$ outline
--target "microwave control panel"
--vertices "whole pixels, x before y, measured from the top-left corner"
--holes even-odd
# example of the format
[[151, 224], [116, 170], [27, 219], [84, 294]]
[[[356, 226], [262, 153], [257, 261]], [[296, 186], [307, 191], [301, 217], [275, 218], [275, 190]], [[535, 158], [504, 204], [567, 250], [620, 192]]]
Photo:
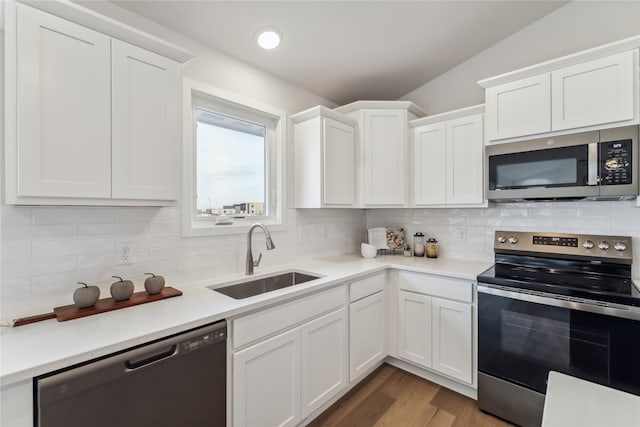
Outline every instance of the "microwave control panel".
[[619, 141], [610, 141], [599, 143], [600, 151], [600, 185], [611, 185], [632, 184], [632, 140], [621, 140]]

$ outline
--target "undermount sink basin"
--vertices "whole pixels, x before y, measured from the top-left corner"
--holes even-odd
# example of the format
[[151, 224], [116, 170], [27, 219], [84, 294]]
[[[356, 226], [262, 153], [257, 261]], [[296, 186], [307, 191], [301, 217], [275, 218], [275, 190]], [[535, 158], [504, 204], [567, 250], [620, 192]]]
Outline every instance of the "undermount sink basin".
[[219, 285], [209, 286], [209, 289], [219, 292], [235, 299], [242, 299], [279, 289], [319, 279], [321, 276], [295, 271], [288, 271], [290, 272], [277, 273], [273, 275], [264, 277], [250, 279], [236, 283], [221, 287], [215, 287]]

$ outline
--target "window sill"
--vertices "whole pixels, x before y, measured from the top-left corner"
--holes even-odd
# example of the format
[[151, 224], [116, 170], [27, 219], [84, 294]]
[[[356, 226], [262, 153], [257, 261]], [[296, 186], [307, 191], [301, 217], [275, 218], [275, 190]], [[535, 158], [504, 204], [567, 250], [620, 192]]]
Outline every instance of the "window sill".
[[247, 234], [251, 226], [257, 222], [263, 225], [269, 229], [269, 231], [282, 231], [286, 230], [286, 224], [282, 222], [264, 221], [257, 219], [254, 221], [245, 221], [228, 225], [217, 225], [213, 222], [207, 221], [192, 221], [191, 223], [183, 224], [182, 233], [182, 237], [198, 237], [211, 236]]

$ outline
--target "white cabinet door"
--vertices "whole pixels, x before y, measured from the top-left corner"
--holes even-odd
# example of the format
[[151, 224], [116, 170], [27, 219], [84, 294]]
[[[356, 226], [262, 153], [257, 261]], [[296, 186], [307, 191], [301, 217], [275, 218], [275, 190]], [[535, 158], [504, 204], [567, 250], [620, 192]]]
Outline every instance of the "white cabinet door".
[[355, 131], [353, 127], [329, 118], [323, 118], [324, 132], [323, 161], [323, 205], [328, 207], [335, 206], [353, 206], [355, 202], [355, 156], [356, 152], [355, 141]]
[[178, 68], [177, 63], [167, 58], [118, 40], [113, 39], [112, 47], [113, 103], [112, 107], [113, 121], [113, 198], [126, 199], [176, 200], [178, 193], [178, 164], [180, 141], [178, 122]]
[[408, 292], [400, 290], [398, 294], [399, 302], [399, 310], [398, 353], [400, 357], [426, 367], [431, 367], [432, 363], [431, 330], [431, 297], [424, 295]]
[[445, 160], [447, 154], [446, 131], [444, 123], [435, 123], [414, 128], [413, 149], [413, 174], [414, 178], [413, 193], [414, 202], [415, 206], [428, 205], [441, 205], [446, 204], [446, 164]]
[[540, 75], [489, 88], [485, 91], [486, 99], [487, 134], [488, 140], [494, 140], [540, 133], [551, 131], [551, 98], [550, 73]]
[[98, 32], [31, 8], [18, 5], [17, 11], [18, 129], [17, 170], [18, 196], [111, 198], [111, 148], [110, 38]]
[[634, 52], [630, 51], [583, 63], [552, 72], [552, 117], [553, 131], [633, 119], [634, 115], [634, 81], [638, 81], [634, 65]]
[[349, 315], [350, 381], [353, 381], [367, 372], [384, 358], [386, 354], [385, 347], [385, 324], [384, 291], [381, 291], [350, 304]]
[[433, 369], [470, 384], [472, 383], [472, 365], [473, 361], [472, 348], [472, 312], [471, 305], [437, 298], [432, 298], [431, 302], [433, 334]]
[[347, 321], [346, 308], [343, 308], [301, 326], [301, 355], [302, 359], [301, 370], [301, 394], [302, 418], [306, 417], [312, 413], [342, 390], [348, 384], [347, 363], [348, 348], [347, 343]]
[[364, 206], [403, 206], [405, 202], [405, 161], [407, 141], [407, 114], [405, 110], [389, 109], [368, 109], [364, 111], [363, 124], [364, 164]]
[[300, 329], [296, 328], [252, 346], [233, 355], [233, 401], [233, 425], [242, 426], [262, 426], [267, 427], [296, 425], [300, 419]]
[[447, 152], [446, 159], [446, 200], [448, 204], [467, 204], [482, 203], [484, 198], [483, 187], [484, 142], [483, 137], [483, 114], [446, 121], [446, 128], [447, 141], [446, 148]]

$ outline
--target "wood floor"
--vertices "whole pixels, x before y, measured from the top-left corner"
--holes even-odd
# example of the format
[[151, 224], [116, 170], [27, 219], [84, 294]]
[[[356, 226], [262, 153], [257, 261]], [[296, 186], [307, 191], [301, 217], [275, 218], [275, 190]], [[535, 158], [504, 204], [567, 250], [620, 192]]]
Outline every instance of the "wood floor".
[[346, 427], [399, 426], [404, 427], [419, 426], [442, 427], [475, 427], [488, 426], [505, 427], [511, 424], [478, 410], [475, 401], [445, 388], [386, 364], [378, 369], [311, 423], [310, 427]]

